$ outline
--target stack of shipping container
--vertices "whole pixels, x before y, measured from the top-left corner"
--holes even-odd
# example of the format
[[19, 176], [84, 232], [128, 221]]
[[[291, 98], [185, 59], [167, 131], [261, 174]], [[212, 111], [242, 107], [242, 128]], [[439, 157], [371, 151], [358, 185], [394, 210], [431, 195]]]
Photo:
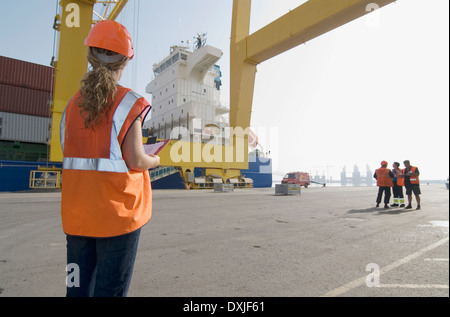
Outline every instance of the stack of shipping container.
[[51, 134], [50, 127], [51, 122], [50, 103], [52, 96], [53, 74], [53, 68], [6, 57], [0, 56], [0, 160], [21, 161], [47, 161], [49, 138]]
[[52, 97], [53, 73], [53, 68], [6, 57], [0, 56], [0, 192], [29, 190], [30, 171], [36, 170], [41, 166], [48, 167], [48, 148], [51, 131], [51, 124], [50, 101]]

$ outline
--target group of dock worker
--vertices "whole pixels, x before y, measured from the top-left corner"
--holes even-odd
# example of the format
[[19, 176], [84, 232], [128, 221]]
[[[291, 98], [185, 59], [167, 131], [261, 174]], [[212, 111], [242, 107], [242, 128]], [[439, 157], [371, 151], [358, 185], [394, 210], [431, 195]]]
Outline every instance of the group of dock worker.
[[[383, 197], [384, 192], [384, 208], [390, 208], [389, 205], [391, 194], [391, 188], [393, 188], [393, 203], [390, 207], [404, 207], [407, 209], [412, 209], [412, 194], [414, 194], [417, 203], [416, 210], [421, 210], [420, 199], [421, 190], [420, 192], [419, 169], [416, 167], [411, 165], [409, 160], [405, 160], [403, 163], [405, 168], [400, 170], [400, 163], [394, 161], [392, 170], [387, 168], [389, 162], [383, 161], [380, 163], [381, 167], [376, 170], [373, 176], [377, 181], [377, 185], [379, 188], [376, 200], [376, 207], [379, 207]], [[403, 185], [406, 189], [406, 194], [408, 198], [408, 205], [405, 207], [405, 202], [403, 192]]]

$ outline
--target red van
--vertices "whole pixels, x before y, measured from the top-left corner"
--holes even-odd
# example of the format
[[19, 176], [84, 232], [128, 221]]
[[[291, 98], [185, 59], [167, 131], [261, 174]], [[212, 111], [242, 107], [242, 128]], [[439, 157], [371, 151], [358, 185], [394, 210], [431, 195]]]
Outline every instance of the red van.
[[286, 174], [282, 180], [282, 184], [299, 184], [300, 186], [304, 186], [306, 189], [310, 184], [310, 178], [309, 173], [303, 172], [291, 172]]

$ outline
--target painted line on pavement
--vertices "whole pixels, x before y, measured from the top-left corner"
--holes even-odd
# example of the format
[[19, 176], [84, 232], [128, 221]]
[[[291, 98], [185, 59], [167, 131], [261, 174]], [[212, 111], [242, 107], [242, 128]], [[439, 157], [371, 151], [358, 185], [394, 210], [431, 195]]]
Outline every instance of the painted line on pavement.
[[[391, 264], [380, 270], [380, 274], [386, 273], [404, 264], [405, 264], [427, 252], [432, 250], [444, 244], [449, 241], [449, 237], [440, 240], [426, 247], [403, 258]], [[333, 297], [338, 296], [355, 288], [365, 284], [366, 282], [366, 276], [364, 276], [337, 288], [333, 290], [322, 295], [321, 297]]]
[[449, 260], [449, 258], [425, 258], [424, 261], [440, 262], [448, 262]]
[[449, 285], [436, 284], [381, 284], [380, 283], [379, 288], [400, 288], [419, 289], [423, 288], [442, 289], [448, 289], [449, 287]]

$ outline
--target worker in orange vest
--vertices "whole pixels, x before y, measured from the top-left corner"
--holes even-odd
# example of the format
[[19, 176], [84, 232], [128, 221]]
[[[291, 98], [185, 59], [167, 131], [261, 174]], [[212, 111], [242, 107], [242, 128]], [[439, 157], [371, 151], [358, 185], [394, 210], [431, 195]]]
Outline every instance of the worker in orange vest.
[[395, 207], [405, 207], [404, 197], [403, 192], [404, 181], [403, 172], [400, 168], [400, 163], [398, 162], [394, 162], [393, 164], [393, 168], [392, 172], [394, 176], [393, 179], [393, 199], [394, 203], [390, 206]]
[[142, 124], [151, 107], [148, 101], [131, 90], [118, 84], [126, 64], [134, 55], [131, 36], [124, 26], [114, 21], [100, 21], [93, 27], [85, 41], [88, 51], [89, 70], [81, 81], [81, 88], [68, 102], [61, 121], [60, 132], [61, 145], [63, 150], [63, 174], [64, 184], [62, 188], [61, 211], [63, 229], [66, 234], [67, 244], [67, 296], [126, 296], [130, 284], [141, 228], [150, 220], [152, 212], [152, 196], [149, 169], [157, 166], [160, 160], [158, 156], [150, 156], [144, 153], [142, 138]]
[[412, 194], [414, 193], [416, 199], [417, 205], [416, 210], [421, 210], [421, 203], [420, 194], [421, 194], [419, 177], [420, 173], [417, 167], [411, 165], [409, 160], [405, 160], [403, 163], [405, 167], [404, 172], [404, 182], [406, 190], [406, 194], [408, 197], [408, 204], [404, 209], [412, 209]]
[[391, 193], [391, 187], [393, 187], [393, 182], [392, 180], [394, 175], [391, 170], [387, 168], [388, 162], [382, 160], [381, 167], [375, 171], [373, 177], [377, 179], [377, 185], [379, 188], [377, 197], [376, 202], [376, 207], [378, 207], [382, 200], [383, 192], [384, 194], [384, 208], [389, 208], [389, 204]]

